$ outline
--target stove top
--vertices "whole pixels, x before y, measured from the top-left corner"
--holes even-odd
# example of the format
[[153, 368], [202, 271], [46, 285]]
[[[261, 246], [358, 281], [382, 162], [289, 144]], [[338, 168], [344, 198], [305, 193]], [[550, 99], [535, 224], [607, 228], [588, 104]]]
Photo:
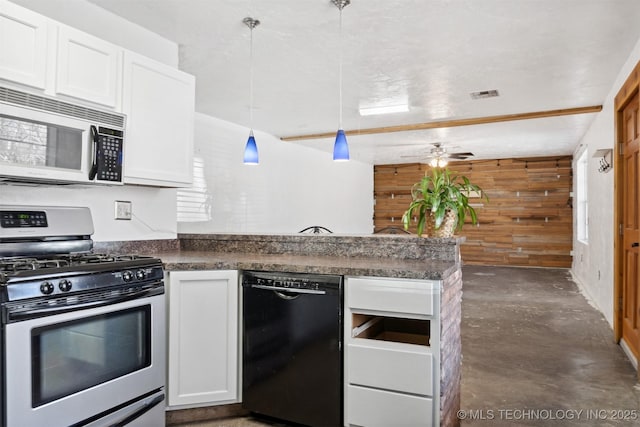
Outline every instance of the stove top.
[[90, 210], [83, 207], [29, 206], [0, 205], [0, 303], [6, 308], [6, 303], [35, 299], [45, 299], [47, 304], [61, 303], [66, 305], [68, 297], [74, 301], [80, 296], [105, 292], [109, 294], [114, 292], [125, 294], [148, 288], [159, 287], [163, 289], [163, 269], [161, 260], [150, 256], [127, 254], [94, 253], [92, 240], [93, 226]]
[[129, 288], [144, 285], [151, 282], [163, 281], [163, 268], [161, 260], [155, 257], [130, 254], [123, 255], [94, 253], [84, 253], [82, 254], [62, 254], [44, 257], [32, 257], [28, 256], [0, 258], [0, 303], [8, 301], [22, 300], [32, 298], [57, 298], [80, 293], [93, 292], [100, 289]]
[[32, 271], [44, 269], [54, 269], [66, 267], [76, 267], [88, 264], [95, 264], [124, 263], [131, 261], [149, 260], [153, 257], [130, 254], [123, 255], [95, 253], [85, 253], [83, 254], [65, 254], [49, 255], [45, 257], [41, 257], [21, 256], [0, 258], [0, 272], [9, 275], [24, 271]]

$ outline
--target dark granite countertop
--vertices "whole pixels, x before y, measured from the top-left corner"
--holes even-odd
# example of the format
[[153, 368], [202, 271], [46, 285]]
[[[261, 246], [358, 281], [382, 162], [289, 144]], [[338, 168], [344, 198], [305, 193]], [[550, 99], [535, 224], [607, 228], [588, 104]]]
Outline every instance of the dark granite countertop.
[[178, 250], [180, 251], [162, 251], [151, 254], [163, 260], [166, 271], [205, 270], [221, 270], [225, 269], [240, 270], [282, 271], [289, 272], [323, 274], [333, 274], [349, 276], [368, 276], [438, 280], [444, 279], [459, 269], [459, 265], [452, 261], [434, 260], [410, 260], [372, 257], [368, 258], [362, 257], [311, 256], [282, 254], [236, 253], [225, 252], [195, 251]]
[[254, 270], [353, 276], [366, 276], [437, 280], [445, 279], [460, 269], [459, 245], [465, 238], [437, 239], [402, 236], [376, 235], [355, 236], [321, 235], [191, 234], [181, 234], [177, 240], [114, 242], [99, 242], [94, 245], [94, 250], [116, 253], [136, 253], [155, 256], [163, 260], [166, 271], [207, 270]]

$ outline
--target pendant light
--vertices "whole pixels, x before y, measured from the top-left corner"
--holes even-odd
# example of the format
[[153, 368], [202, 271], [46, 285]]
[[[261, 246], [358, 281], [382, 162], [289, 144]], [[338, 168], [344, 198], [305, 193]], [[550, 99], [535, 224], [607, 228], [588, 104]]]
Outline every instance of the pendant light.
[[249, 27], [250, 31], [250, 95], [249, 100], [250, 122], [250, 131], [244, 152], [244, 164], [251, 165], [255, 165], [259, 164], [258, 148], [254, 137], [252, 124], [253, 120], [253, 29], [260, 24], [260, 21], [249, 17], [243, 18], [243, 23]]
[[349, 161], [349, 149], [345, 133], [343, 129], [342, 122], [343, 105], [342, 104], [342, 12], [343, 8], [350, 4], [351, 0], [332, 0], [332, 3], [340, 10], [339, 41], [339, 120], [339, 128], [337, 132], [334, 145], [333, 156], [333, 161]]

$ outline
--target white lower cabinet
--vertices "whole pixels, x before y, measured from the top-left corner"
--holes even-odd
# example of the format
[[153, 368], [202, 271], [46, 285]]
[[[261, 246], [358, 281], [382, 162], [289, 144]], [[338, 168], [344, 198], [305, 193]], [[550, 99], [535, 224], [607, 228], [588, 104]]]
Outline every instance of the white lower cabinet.
[[222, 270], [218, 271], [168, 271], [168, 381], [167, 388], [169, 409], [176, 409], [238, 402], [238, 271]]
[[374, 427], [379, 426], [439, 426], [440, 414], [439, 406], [440, 386], [440, 322], [439, 318], [441, 282], [437, 281], [363, 277], [347, 277], [345, 287], [345, 355], [345, 415], [344, 424], [348, 426]]

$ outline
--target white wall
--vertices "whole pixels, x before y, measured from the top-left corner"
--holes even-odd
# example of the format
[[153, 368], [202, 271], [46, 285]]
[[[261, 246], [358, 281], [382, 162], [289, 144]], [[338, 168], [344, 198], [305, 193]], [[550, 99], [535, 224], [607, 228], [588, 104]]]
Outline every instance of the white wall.
[[247, 128], [197, 113], [195, 133], [195, 156], [204, 159], [206, 190], [209, 202], [208, 220], [201, 222], [180, 222], [177, 230], [182, 233], [238, 232], [265, 233], [295, 233], [308, 226], [319, 225], [326, 227], [336, 233], [369, 234], [373, 232], [373, 166], [355, 161], [343, 162], [333, 162], [330, 153], [310, 149], [288, 142], [284, 142], [270, 135], [254, 131], [260, 155], [260, 165], [250, 166], [242, 164], [243, 151], [249, 132]]
[[[613, 243], [616, 227], [614, 223], [614, 176], [612, 168], [606, 173], [598, 173], [599, 159], [592, 157], [596, 150], [606, 148], [613, 149], [615, 140], [614, 121], [614, 98], [622, 85], [640, 59], [640, 41], [636, 45], [618, 76], [603, 104], [603, 110], [598, 114], [580, 142], [574, 156], [574, 170], [576, 170], [575, 162], [582, 150], [588, 150], [588, 204], [589, 237], [587, 245], [576, 240], [576, 229], [574, 225], [574, 253], [572, 269], [573, 276], [610, 324], [613, 325], [613, 273], [614, 253]], [[574, 195], [578, 185], [574, 176]], [[576, 205], [574, 196], [574, 214]]]
[[[93, 241], [145, 240], [154, 239], [176, 239], [176, 222], [175, 189], [162, 189], [133, 186], [67, 185], [30, 185], [0, 184], [0, 204], [74, 206], [85, 206], [91, 209], [95, 230]], [[129, 220], [114, 220], [114, 200], [132, 201], [133, 219]]]

